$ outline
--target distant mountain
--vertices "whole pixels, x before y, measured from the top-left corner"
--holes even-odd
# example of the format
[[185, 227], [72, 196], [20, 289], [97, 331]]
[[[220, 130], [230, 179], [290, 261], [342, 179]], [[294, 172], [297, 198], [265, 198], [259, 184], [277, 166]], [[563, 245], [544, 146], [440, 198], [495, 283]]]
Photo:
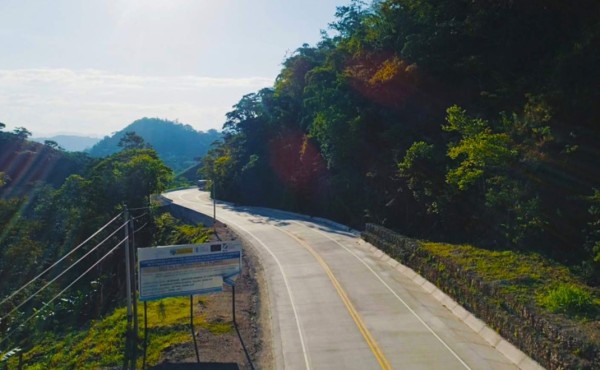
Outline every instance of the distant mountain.
[[196, 159], [205, 155], [214, 141], [221, 139], [221, 134], [214, 129], [207, 132], [197, 131], [189, 125], [156, 118], [144, 118], [135, 121], [123, 129], [101, 140], [88, 151], [92, 157], [104, 157], [120, 151], [122, 148], [118, 146], [120, 139], [128, 132], [134, 132], [141, 137], [156, 150], [160, 158], [177, 173], [196, 164]]
[[101, 140], [100, 138], [96, 138], [84, 136], [72, 135], [57, 135], [52, 137], [46, 138], [32, 138], [31, 140], [36, 142], [43, 143], [48, 140], [54, 141], [61, 147], [68, 151], [76, 152], [79, 151], [84, 151], [90, 148]]

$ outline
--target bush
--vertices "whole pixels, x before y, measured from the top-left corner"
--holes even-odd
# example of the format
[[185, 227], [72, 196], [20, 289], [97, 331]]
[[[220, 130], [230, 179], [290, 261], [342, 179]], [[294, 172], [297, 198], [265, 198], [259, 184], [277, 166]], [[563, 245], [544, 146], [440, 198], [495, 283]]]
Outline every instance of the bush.
[[594, 309], [594, 300], [591, 293], [582, 288], [572, 284], [561, 284], [556, 287], [548, 291], [539, 298], [539, 303], [553, 313], [562, 313], [568, 316], [577, 316], [588, 313]]

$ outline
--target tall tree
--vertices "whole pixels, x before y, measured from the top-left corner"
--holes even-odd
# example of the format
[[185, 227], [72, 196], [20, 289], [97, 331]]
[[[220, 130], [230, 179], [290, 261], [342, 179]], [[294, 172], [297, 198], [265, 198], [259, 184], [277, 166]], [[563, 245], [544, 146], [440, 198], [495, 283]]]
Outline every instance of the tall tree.
[[143, 149], [148, 147], [143, 138], [134, 132], [126, 132], [124, 137], [120, 139], [118, 146], [126, 150], [137, 149]]
[[18, 127], [13, 131], [15, 135], [16, 135], [18, 139], [23, 141], [27, 139], [32, 135], [31, 131], [30, 131], [24, 127]]

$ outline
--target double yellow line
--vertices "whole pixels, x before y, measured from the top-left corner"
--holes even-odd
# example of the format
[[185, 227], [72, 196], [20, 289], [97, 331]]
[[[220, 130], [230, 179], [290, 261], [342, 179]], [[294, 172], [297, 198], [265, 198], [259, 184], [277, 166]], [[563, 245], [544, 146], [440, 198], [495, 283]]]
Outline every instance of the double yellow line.
[[389, 370], [393, 369], [383, 352], [371, 334], [346, 293], [328, 265], [318, 253], [306, 242], [282, 228], [278, 228], [302, 245], [308, 252], [312, 254], [322, 267], [328, 276], [351, 316], [375, 357], [383, 370]]

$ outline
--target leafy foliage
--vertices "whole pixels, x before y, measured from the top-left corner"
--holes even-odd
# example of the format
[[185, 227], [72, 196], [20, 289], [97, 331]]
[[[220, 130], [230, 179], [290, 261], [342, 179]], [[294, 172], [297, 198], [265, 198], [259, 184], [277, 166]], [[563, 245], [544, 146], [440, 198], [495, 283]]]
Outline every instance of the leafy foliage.
[[132, 131], [126, 132], [124, 136], [120, 139], [118, 146], [125, 149], [144, 149], [150, 147], [145, 142], [143, 138]]
[[148, 204], [150, 194], [161, 193], [172, 178], [172, 172], [158, 157], [157, 153], [152, 149], [128, 149], [115, 154], [101, 161], [91, 169], [90, 177], [95, 187], [99, 192], [98, 199], [104, 199], [105, 204], [114, 204], [114, 199], [125, 202], [129, 207], [141, 207]]
[[209, 230], [200, 225], [195, 226], [191, 225], [183, 224], [168, 213], [164, 213], [156, 217], [155, 221], [154, 244], [167, 245], [173, 245], [195, 243], [203, 243], [208, 241], [209, 237]]
[[[123, 248], [119, 248], [109, 255], [105, 254], [122, 240], [124, 232], [118, 228], [122, 220], [113, 223], [100, 233], [96, 231], [127, 206], [139, 211], [133, 211], [136, 246], [142, 246], [205, 242], [209, 236], [207, 230], [200, 226], [183, 225], [168, 215], [157, 215], [150, 205], [150, 195], [162, 192], [172, 180], [172, 171], [159, 159], [155, 150], [146, 147], [142, 141], [135, 141], [134, 145], [103, 159], [91, 159], [84, 155], [67, 153], [52, 147], [22, 140], [14, 134], [0, 133], [2, 141], [10, 151], [1, 153], [4, 158], [12, 158], [16, 150], [31, 149], [36, 159], [43, 154], [54, 156], [56, 163], [72, 158], [84, 160], [72, 161], [72, 172], [61, 171], [62, 178], [36, 177], [36, 185], [24, 182], [32, 176], [24, 172], [19, 183], [5, 176], [12, 192], [5, 192], [0, 200], [0, 223], [3, 227], [0, 233], [0, 296], [2, 300], [63, 257], [59, 265], [43, 274], [41, 279], [25, 288], [2, 304], [3, 319], [0, 323], [1, 338], [10, 340], [2, 343], [3, 348], [12, 343], [29, 350], [32, 343], [39, 343], [40, 338], [48, 338], [51, 334], [62, 335], [112, 310], [124, 298], [125, 274]], [[71, 363], [58, 351], [53, 357], [62, 364]], [[107, 256], [98, 265], [92, 266], [101, 256]], [[75, 281], [85, 272], [85, 279]], [[64, 290], [64, 294], [55, 296]]]
[[457, 143], [451, 143], [447, 155], [452, 159], [463, 158], [459, 166], [447, 172], [447, 183], [457, 186], [461, 190], [465, 190], [480, 179], [486, 177], [486, 172], [491, 171], [500, 166], [509, 166], [518, 153], [510, 148], [509, 136], [505, 133], [493, 133], [487, 123], [480, 119], [472, 119], [468, 118], [465, 111], [457, 106], [453, 106], [447, 110], [448, 115], [447, 120], [449, 124], [442, 127], [446, 131], [455, 131], [461, 134], [461, 140]]
[[366, 222], [376, 222], [400, 230], [403, 234], [461, 242], [466, 240], [488, 246], [539, 250], [573, 266], [579, 265], [591, 283], [598, 284], [592, 268], [595, 242], [587, 241], [592, 220], [587, 199], [592, 189], [600, 187], [598, 142], [600, 135], [597, 125], [600, 72], [594, 66], [600, 63], [600, 3], [587, 0], [575, 7], [563, 2], [473, 2], [457, 0], [434, 1], [384, 0], [367, 5], [359, 0], [338, 8], [331, 36], [325, 33], [317, 46], [303, 45], [285, 60], [274, 87], [244, 96], [226, 117], [223, 143], [214, 145], [204, 163], [203, 174], [214, 183], [219, 197], [238, 202], [276, 206], [329, 217], [360, 228]]

